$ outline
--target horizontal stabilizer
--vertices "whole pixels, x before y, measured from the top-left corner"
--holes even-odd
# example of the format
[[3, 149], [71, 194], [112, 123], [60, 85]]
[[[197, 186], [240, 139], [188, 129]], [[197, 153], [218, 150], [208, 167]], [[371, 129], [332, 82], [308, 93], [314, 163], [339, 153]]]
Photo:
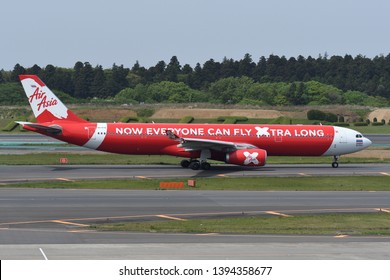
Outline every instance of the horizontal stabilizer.
[[34, 128], [41, 131], [54, 135], [58, 135], [62, 133], [62, 129], [59, 125], [55, 125], [47, 126], [35, 123], [27, 122], [20, 122], [16, 122], [24, 127], [27, 127]]

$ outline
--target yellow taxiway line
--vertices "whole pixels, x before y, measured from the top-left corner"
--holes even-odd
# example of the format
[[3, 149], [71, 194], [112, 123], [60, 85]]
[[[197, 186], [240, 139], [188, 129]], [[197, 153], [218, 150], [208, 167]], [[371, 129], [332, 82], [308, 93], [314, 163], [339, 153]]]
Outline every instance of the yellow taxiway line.
[[281, 216], [286, 217], [292, 217], [292, 215], [285, 214], [278, 212], [270, 211], [266, 211], [265, 213], [273, 215]]
[[185, 219], [179, 218], [166, 215], [155, 215], [158, 217], [172, 220], [184, 221], [188, 221]]
[[77, 223], [70, 222], [59, 220], [51, 220], [51, 222], [62, 224], [68, 225], [79, 226], [85, 226], [83, 227], [89, 226], [89, 225]]

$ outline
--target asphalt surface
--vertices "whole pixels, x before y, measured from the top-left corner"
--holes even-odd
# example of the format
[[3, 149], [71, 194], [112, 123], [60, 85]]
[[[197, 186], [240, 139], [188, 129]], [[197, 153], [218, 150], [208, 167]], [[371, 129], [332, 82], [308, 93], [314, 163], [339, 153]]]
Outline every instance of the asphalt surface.
[[226, 165], [215, 165], [209, 170], [198, 170], [184, 169], [178, 166], [166, 165], [20, 165], [14, 166], [0, 165], [0, 184], [33, 181], [71, 180], [88, 179], [118, 179], [173, 178], [225, 177], [241, 177], [246, 176], [251, 177], [258, 176], [262, 177], [267, 176], [354, 176], [390, 176], [390, 164], [342, 164], [337, 168], [333, 168], [327, 164], [288, 164], [279, 165], [268, 165], [264, 167], [255, 168]]
[[365, 134], [365, 138], [366, 137], [372, 141], [374, 147], [375, 146], [389, 146], [390, 144], [390, 134]]
[[342, 212], [367, 212], [388, 211], [390, 204], [390, 192], [258, 192], [236, 191], [195, 191], [191, 192], [173, 191], [99, 190], [35, 189], [10, 189], [2, 188], [0, 192], [0, 259], [43, 259], [42, 249], [48, 259], [388, 259], [390, 255], [390, 237], [376, 236], [361, 237], [347, 236], [292, 236], [217, 234], [174, 234], [111, 232], [99, 232], [88, 229], [88, 225], [96, 223], [130, 221], [184, 219], [230, 216], [265, 215]]

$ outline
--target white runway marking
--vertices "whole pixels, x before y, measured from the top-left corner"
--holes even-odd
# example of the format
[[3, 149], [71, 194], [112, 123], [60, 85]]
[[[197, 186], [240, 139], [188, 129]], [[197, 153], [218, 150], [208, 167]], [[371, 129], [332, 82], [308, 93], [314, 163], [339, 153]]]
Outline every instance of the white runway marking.
[[46, 255], [42, 249], [43, 248], [39, 248], [39, 249], [45, 260], [49, 260], [48, 259]]

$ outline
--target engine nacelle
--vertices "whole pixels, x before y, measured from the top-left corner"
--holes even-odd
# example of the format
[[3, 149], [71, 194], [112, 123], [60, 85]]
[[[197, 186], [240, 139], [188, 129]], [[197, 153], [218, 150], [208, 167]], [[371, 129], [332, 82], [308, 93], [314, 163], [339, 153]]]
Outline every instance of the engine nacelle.
[[244, 166], [264, 166], [266, 163], [267, 154], [266, 150], [260, 149], [244, 149], [242, 150], [237, 150], [233, 152], [229, 153], [226, 154], [226, 163], [227, 163]]

